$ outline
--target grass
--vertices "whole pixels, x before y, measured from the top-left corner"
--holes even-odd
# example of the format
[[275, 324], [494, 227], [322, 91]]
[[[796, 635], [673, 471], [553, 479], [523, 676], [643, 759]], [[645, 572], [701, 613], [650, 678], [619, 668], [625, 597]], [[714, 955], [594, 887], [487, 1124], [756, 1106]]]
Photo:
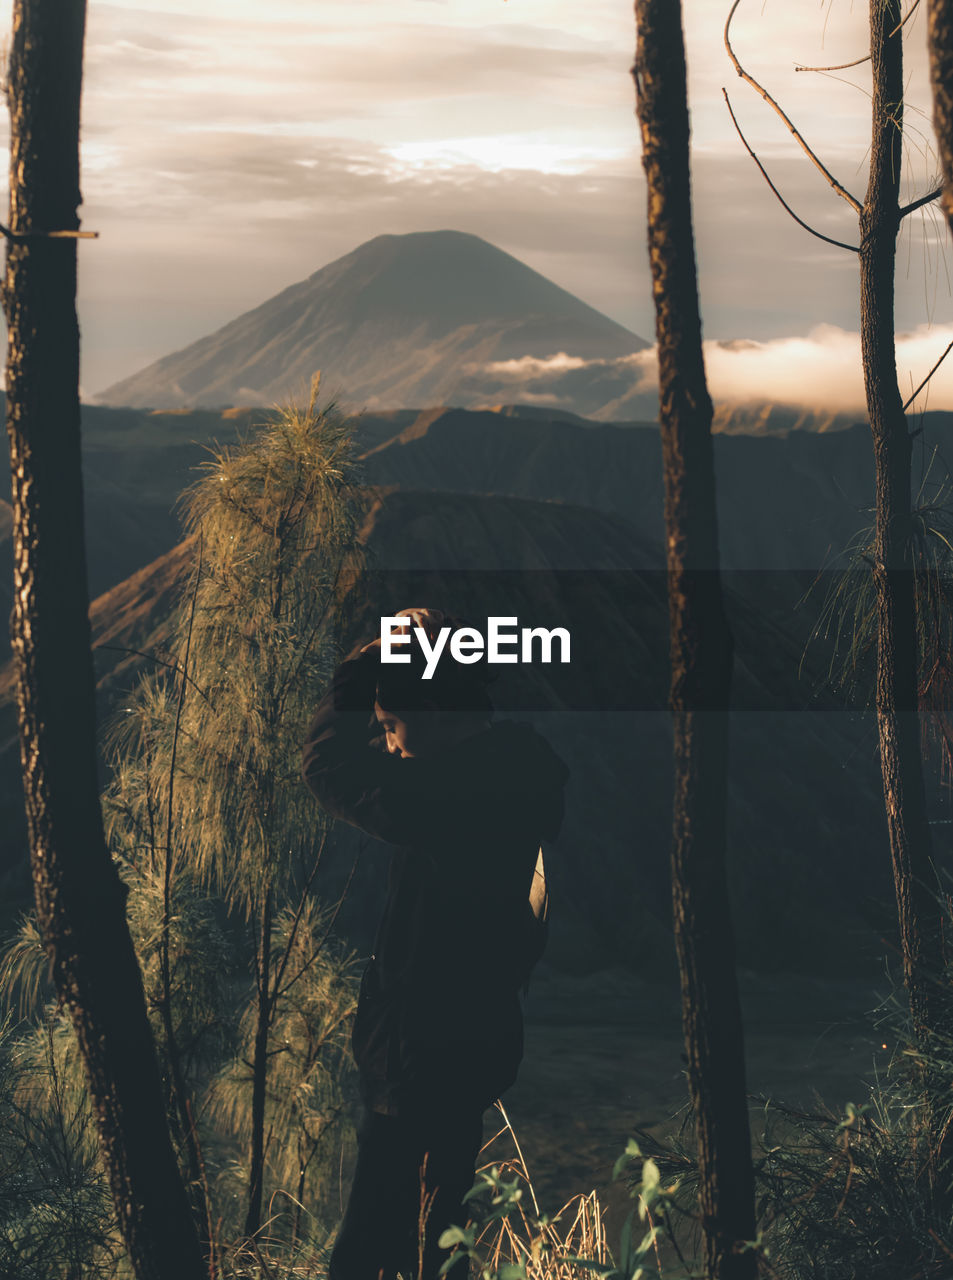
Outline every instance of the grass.
[[520, 1267], [529, 1280], [571, 1280], [592, 1274], [592, 1269], [579, 1264], [578, 1259], [585, 1259], [608, 1269], [614, 1266], [606, 1231], [603, 1208], [595, 1191], [574, 1196], [553, 1216], [542, 1214], [517, 1136], [503, 1104], [497, 1101], [496, 1106], [504, 1124], [483, 1147], [481, 1155], [493, 1149], [499, 1141], [508, 1135], [515, 1153], [504, 1159], [485, 1163], [477, 1169], [478, 1186], [482, 1175], [484, 1180], [484, 1194], [508, 1175], [512, 1176], [520, 1193], [509, 1213], [486, 1222], [475, 1239], [475, 1246], [483, 1257], [485, 1266], [499, 1274], [507, 1267]]
[[[608, 1243], [603, 1208], [595, 1191], [572, 1197], [555, 1215], [542, 1214], [515, 1130], [501, 1102], [496, 1105], [503, 1124], [481, 1149], [480, 1155], [493, 1157], [477, 1167], [476, 1186], [480, 1193], [472, 1202], [483, 1223], [471, 1223], [473, 1252], [479, 1256], [479, 1273], [515, 1280], [516, 1275], [531, 1280], [590, 1280], [594, 1271], [587, 1263], [594, 1262], [598, 1270], [610, 1273], [615, 1265]], [[287, 1239], [273, 1238], [268, 1227], [282, 1216], [285, 1206], [275, 1205], [273, 1196], [271, 1210], [255, 1239], [244, 1241], [222, 1252], [217, 1259], [220, 1280], [319, 1280], [327, 1275], [327, 1261], [331, 1240], [319, 1248], [304, 1242], [297, 1251], [289, 1251]], [[507, 1212], [497, 1216], [492, 1188], [507, 1187]], [[498, 1148], [509, 1139], [510, 1153], [501, 1155]]]

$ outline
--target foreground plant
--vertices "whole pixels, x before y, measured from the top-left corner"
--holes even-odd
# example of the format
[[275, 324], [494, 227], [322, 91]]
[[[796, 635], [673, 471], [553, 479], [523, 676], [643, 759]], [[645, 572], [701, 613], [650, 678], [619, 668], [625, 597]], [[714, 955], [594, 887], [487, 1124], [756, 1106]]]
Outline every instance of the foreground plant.
[[[948, 781], [953, 778], [953, 724], [950, 713], [953, 684], [953, 484], [934, 451], [913, 502], [910, 535], [904, 556], [914, 595], [917, 662], [917, 698], [925, 755], [933, 746], [939, 750], [940, 765]], [[835, 641], [827, 673], [831, 682], [844, 688], [859, 704], [869, 706], [874, 700], [875, 675], [873, 665], [877, 647], [878, 606], [876, 588], [870, 569], [875, 555], [875, 528], [871, 525], [861, 528], [839, 555], [844, 567], [835, 569], [830, 577], [819, 573], [807, 595], [827, 584], [811, 640], [822, 636]]]
[[124, 916], [125, 898], [104, 838], [96, 765], [95, 691], [91, 655], [80, 448], [79, 337], [76, 308], [77, 239], [91, 234], [79, 230], [80, 177], [79, 132], [86, 8], [84, 0], [15, 0], [5, 96], [10, 110], [10, 192], [3, 304], [7, 323], [6, 408], [13, 502], [14, 608], [11, 637], [16, 668], [19, 735], [37, 922], [57, 990], [72, 1019], [117, 1216], [137, 1280], [202, 1280], [202, 1258], [170, 1138], [156, 1058], [132, 939]]
[[[270, 1154], [287, 1148], [284, 1133], [275, 1130], [269, 1091], [275, 1071], [293, 1059], [275, 1049], [275, 1030], [293, 998], [306, 1000], [335, 948], [299, 967], [294, 960], [302, 942], [319, 952], [334, 921], [318, 921], [309, 904], [326, 836], [299, 780], [300, 740], [315, 694], [333, 667], [336, 617], [345, 566], [356, 567], [355, 465], [349, 425], [333, 405], [318, 409], [316, 381], [308, 407], [283, 409], [238, 445], [214, 452], [202, 478], [183, 496], [186, 524], [195, 539], [194, 582], [181, 620], [174, 727], [163, 743], [170, 783], [159, 807], [170, 833], [163, 846], [172, 879], [184, 864], [206, 889], [222, 896], [231, 916], [244, 924], [253, 975], [252, 1009], [242, 1014], [240, 1059], [248, 1113], [238, 1126], [244, 1147], [241, 1163], [246, 1173], [244, 1233], [253, 1237], [261, 1226]], [[223, 1114], [237, 1118], [237, 1098], [233, 1092]], [[300, 1089], [306, 1086], [284, 1073], [282, 1084]]]
[[[235, 447], [219, 451], [187, 498], [194, 553], [193, 569], [168, 649], [125, 702], [112, 741], [112, 780], [104, 799], [110, 848], [122, 881], [153, 1036], [158, 1044], [163, 1096], [210, 1276], [264, 1248], [287, 1261], [323, 1241], [329, 1229], [331, 1176], [350, 1122], [347, 1040], [356, 991], [352, 960], [335, 936], [336, 911], [313, 896], [326, 832], [303, 790], [298, 773], [299, 743], [314, 700], [333, 663], [338, 604], [345, 567], [356, 567], [352, 456], [348, 426], [332, 408], [318, 409], [313, 398], [308, 408], [282, 411]], [[63, 1031], [62, 1011], [42, 1008], [49, 993], [37, 928], [29, 920], [0, 963], [0, 984], [8, 998], [19, 988], [28, 1011]], [[74, 1054], [60, 1074], [86, 1106]], [[93, 1262], [108, 1276], [110, 1261], [100, 1250]], [[47, 1275], [75, 1276], [66, 1264]]]
[[[671, 1214], [677, 1211], [676, 1187], [663, 1188], [658, 1165], [631, 1139], [614, 1166], [613, 1179], [627, 1178], [634, 1167], [639, 1175], [629, 1182], [630, 1195], [636, 1202], [622, 1230], [616, 1256], [610, 1249], [603, 1208], [596, 1191], [574, 1196], [553, 1216], [542, 1213], [517, 1139], [502, 1104], [497, 1104], [505, 1123], [483, 1151], [508, 1132], [516, 1149], [516, 1156], [479, 1168], [475, 1184], [466, 1197], [474, 1216], [465, 1226], [453, 1226], [442, 1234], [440, 1246], [452, 1250], [440, 1271], [453, 1279], [457, 1265], [466, 1258], [471, 1265], [471, 1274], [486, 1280], [578, 1280], [595, 1275], [612, 1280], [637, 1280], [663, 1276], [660, 1242]], [[681, 1256], [678, 1266], [664, 1269], [665, 1280], [697, 1274]]]
[[783, 1130], [784, 1136], [769, 1146], [757, 1170], [778, 1277], [782, 1280], [881, 1280], [898, 1276], [897, 1265], [902, 1260], [903, 1274], [933, 1280], [949, 1277], [953, 1252], [951, 1223], [929, 1191], [931, 1162], [930, 1131], [922, 1103], [909, 1092], [880, 1084], [863, 1106], [847, 1105], [843, 1115], [776, 1110], [769, 1118], [775, 1131]]
[[[786, 1105], [782, 1100], [762, 1098], [763, 1124], [756, 1146], [755, 1172], [759, 1227], [757, 1247], [765, 1274], [772, 1280], [903, 1280], [947, 1280], [953, 1272], [953, 1222], [942, 1191], [950, 1169], [936, 1166], [935, 1133], [953, 1127], [953, 1027], [939, 1028], [931, 1038], [929, 1053], [921, 1047], [903, 990], [896, 990], [874, 1017], [879, 1037], [895, 1046], [886, 1073], [877, 1073], [859, 1100], [834, 1110], [820, 1102], [812, 1109]], [[698, 1174], [688, 1119], [684, 1132], [659, 1142], [642, 1136], [664, 1178], [675, 1190], [668, 1221], [680, 1246], [689, 1245], [694, 1231], [688, 1212]]]

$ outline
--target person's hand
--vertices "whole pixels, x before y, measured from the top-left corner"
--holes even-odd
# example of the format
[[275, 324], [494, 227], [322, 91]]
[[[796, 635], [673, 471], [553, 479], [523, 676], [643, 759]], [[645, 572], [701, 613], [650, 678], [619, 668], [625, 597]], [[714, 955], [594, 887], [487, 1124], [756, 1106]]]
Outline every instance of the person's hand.
[[[406, 617], [414, 626], [423, 629], [431, 643], [435, 641], [440, 630], [445, 624], [445, 615], [441, 610], [427, 608], [413, 607], [398, 611], [395, 617]], [[409, 624], [400, 629], [404, 631], [409, 630]]]
[[[434, 642], [440, 629], [445, 623], [445, 614], [439, 610], [420, 607], [411, 607], [399, 610], [395, 617], [407, 618], [408, 622], [398, 629], [397, 633], [410, 631], [411, 626], [419, 627], [424, 630], [430, 642]], [[361, 649], [362, 653], [374, 648], [380, 649], [381, 644], [379, 636]]]

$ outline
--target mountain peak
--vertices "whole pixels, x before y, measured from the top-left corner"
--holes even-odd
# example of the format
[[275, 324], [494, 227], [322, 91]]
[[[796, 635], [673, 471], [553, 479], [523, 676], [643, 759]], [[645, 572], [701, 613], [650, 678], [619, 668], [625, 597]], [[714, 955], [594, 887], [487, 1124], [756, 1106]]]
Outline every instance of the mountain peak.
[[648, 344], [511, 255], [470, 232], [445, 230], [379, 235], [217, 331], [103, 392], [99, 402], [134, 407], [205, 407], [254, 402], [265, 404], [302, 395], [316, 370], [322, 370], [329, 390], [357, 406], [398, 408], [437, 402], [486, 400], [493, 390], [479, 372], [491, 362], [558, 354], [606, 358], [634, 353]]
[[[403, 245], [410, 247], [417, 245], [434, 246], [440, 245], [461, 246], [466, 244], [483, 246], [493, 251], [496, 247], [477, 234], [449, 228], [442, 229], [401, 233], [383, 233], [362, 244], [354, 252], [359, 253], [378, 245], [390, 244]], [[495, 252], [504, 252], [496, 248]]]

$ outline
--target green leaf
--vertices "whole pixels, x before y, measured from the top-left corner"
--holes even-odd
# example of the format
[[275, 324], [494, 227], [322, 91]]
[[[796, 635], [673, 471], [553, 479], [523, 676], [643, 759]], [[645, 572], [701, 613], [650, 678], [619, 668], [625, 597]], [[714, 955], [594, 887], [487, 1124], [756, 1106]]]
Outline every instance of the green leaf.
[[612, 1177], [615, 1181], [634, 1159], [640, 1158], [642, 1154], [639, 1146], [635, 1139], [629, 1138], [625, 1149], [622, 1155], [618, 1157], [614, 1164]]
[[851, 1102], [847, 1102], [845, 1106], [845, 1117], [837, 1126], [838, 1131], [854, 1126], [855, 1122], [863, 1116], [869, 1109], [869, 1104], [863, 1104], [859, 1107]]
[[467, 1260], [469, 1256], [468, 1252], [464, 1250], [460, 1250], [455, 1252], [445, 1259], [438, 1272], [438, 1276], [446, 1275], [455, 1264], [462, 1259]]
[[460, 1227], [453, 1225], [443, 1231], [440, 1236], [438, 1242], [438, 1247], [446, 1249], [458, 1244], [468, 1244], [473, 1242], [467, 1239], [467, 1233]]
[[630, 1213], [627, 1217], [623, 1226], [620, 1239], [619, 1260], [619, 1266], [626, 1274], [630, 1269], [630, 1259], [632, 1224], [632, 1214]]
[[643, 1194], [647, 1191], [653, 1192], [659, 1187], [660, 1181], [660, 1172], [656, 1163], [653, 1159], [649, 1158], [643, 1163], [642, 1180], [642, 1186]]
[[659, 1232], [659, 1228], [653, 1225], [646, 1233], [642, 1239], [633, 1256], [634, 1260], [640, 1260], [646, 1257], [655, 1247], [655, 1242]]
[[485, 1224], [507, 1218], [514, 1207], [513, 1201], [509, 1201], [502, 1204], [482, 1219]]

